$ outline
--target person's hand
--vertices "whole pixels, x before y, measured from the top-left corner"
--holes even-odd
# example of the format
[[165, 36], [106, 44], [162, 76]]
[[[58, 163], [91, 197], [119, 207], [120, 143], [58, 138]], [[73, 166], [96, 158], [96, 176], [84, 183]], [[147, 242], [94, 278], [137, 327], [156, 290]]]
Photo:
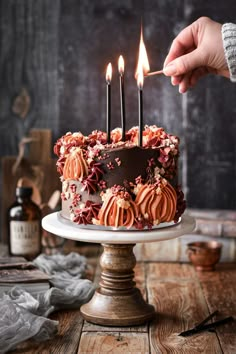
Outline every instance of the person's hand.
[[163, 71], [166, 76], [171, 76], [171, 81], [173, 85], [179, 85], [179, 92], [183, 93], [187, 91], [189, 87], [192, 87], [196, 84], [200, 77], [207, 75], [209, 73], [213, 73], [230, 78], [229, 71], [225, 57], [221, 32], [222, 25], [206, 17], [202, 17], [181, 31], [178, 36], [174, 39], [169, 52], [164, 62]]

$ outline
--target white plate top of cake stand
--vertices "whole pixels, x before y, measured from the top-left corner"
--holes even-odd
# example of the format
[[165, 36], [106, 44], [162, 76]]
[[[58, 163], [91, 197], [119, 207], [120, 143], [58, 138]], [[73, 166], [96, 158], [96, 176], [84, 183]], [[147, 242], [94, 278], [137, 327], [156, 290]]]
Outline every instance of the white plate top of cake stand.
[[195, 227], [195, 219], [186, 215], [182, 216], [181, 220], [176, 224], [160, 224], [158, 228], [147, 230], [149, 229], [141, 230], [128, 230], [120, 229], [112, 230], [100, 229], [94, 225], [94, 228], [79, 227], [80, 225], [75, 224], [68, 220], [64, 219], [60, 216], [60, 212], [54, 212], [44, 217], [42, 221], [42, 227], [47, 231], [56, 235], [73, 240], [80, 241], [98, 243], [125, 244], [151, 242], [155, 242], [172, 239], [191, 232]]

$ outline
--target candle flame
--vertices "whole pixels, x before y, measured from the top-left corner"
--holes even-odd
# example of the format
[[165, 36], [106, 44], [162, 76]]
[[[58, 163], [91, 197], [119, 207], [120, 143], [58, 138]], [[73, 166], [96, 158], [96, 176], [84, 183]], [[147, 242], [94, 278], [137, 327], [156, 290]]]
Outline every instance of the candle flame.
[[120, 74], [122, 75], [124, 72], [124, 60], [122, 55], [120, 55], [118, 61], [118, 69]]
[[112, 76], [112, 66], [110, 62], [107, 67], [106, 74], [106, 82], [109, 83], [111, 82]]
[[147, 53], [143, 38], [143, 32], [141, 27], [140, 41], [139, 48], [139, 54], [137, 68], [135, 74], [135, 76], [137, 80], [138, 87], [141, 88], [143, 85], [143, 81], [144, 75], [146, 75], [150, 70], [150, 68]]

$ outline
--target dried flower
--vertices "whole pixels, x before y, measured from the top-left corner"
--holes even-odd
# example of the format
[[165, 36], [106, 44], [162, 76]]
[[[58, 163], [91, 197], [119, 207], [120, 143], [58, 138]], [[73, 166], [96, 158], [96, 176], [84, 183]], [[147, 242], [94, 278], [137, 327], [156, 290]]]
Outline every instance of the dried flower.
[[142, 184], [143, 183], [143, 179], [141, 175], [135, 178], [135, 183], [138, 184]]
[[73, 196], [73, 198], [72, 203], [73, 207], [77, 207], [79, 203], [81, 200], [81, 195], [77, 193], [76, 192]]
[[61, 198], [64, 202], [65, 201], [67, 200], [66, 195], [63, 191], [61, 194]]
[[113, 170], [115, 168], [113, 163], [111, 162], [107, 163], [106, 165], [109, 170]]
[[102, 189], [106, 189], [107, 187], [107, 182], [103, 180], [100, 180], [98, 184], [101, 190]]
[[118, 166], [122, 165], [121, 164], [121, 161], [119, 157], [115, 158], [115, 160]]
[[77, 187], [75, 184], [71, 184], [70, 187], [70, 189], [72, 193], [76, 193]]
[[156, 164], [154, 158], [152, 158], [148, 160], [148, 165], [149, 167], [153, 167], [157, 165]]

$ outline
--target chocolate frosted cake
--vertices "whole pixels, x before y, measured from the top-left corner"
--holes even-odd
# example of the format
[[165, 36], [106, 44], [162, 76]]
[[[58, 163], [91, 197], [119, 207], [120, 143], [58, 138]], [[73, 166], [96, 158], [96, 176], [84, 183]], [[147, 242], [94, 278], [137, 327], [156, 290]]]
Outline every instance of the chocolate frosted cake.
[[107, 144], [106, 133], [99, 131], [94, 131], [88, 136], [78, 133], [68, 133], [60, 138], [55, 144], [54, 151], [58, 155], [57, 168], [62, 180], [62, 217], [68, 219], [77, 224], [91, 224], [117, 228], [134, 228], [138, 229], [149, 228], [164, 222], [177, 222], [184, 211], [185, 207], [184, 197], [177, 180], [179, 148], [179, 141], [178, 137], [168, 134], [163, 129], [156, 126], [145, 126], [143, 133], [143, 147], [138, 147], [138, 127], [134, 127], [127, 131], [125, 142], [121, 140], [121, 128], [116, 128], [111, 133], [111, 143]]

